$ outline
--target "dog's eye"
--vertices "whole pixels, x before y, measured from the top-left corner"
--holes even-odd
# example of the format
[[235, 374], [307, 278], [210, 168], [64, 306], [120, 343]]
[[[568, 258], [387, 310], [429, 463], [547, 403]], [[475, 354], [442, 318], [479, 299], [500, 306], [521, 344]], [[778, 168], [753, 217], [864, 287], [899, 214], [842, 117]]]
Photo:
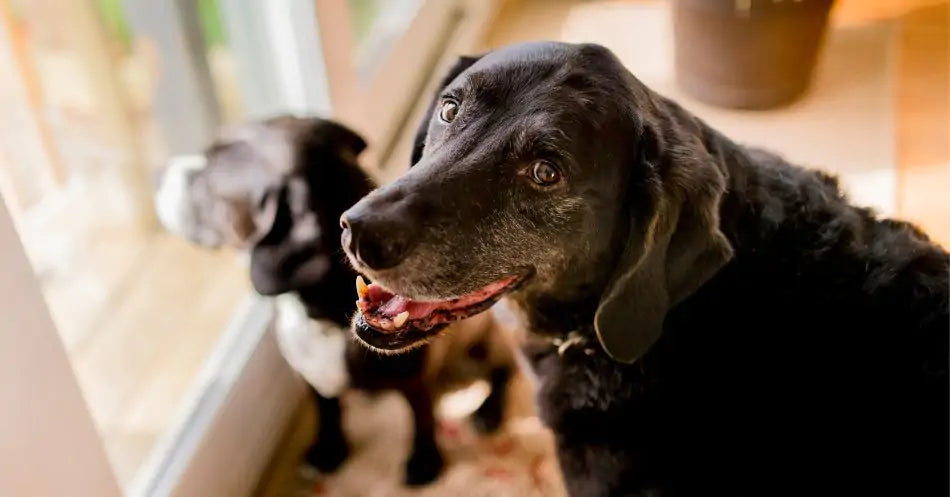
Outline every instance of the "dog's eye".
[[446, 123], [451, 123], [456, 117], [458, 112], [459, 106], [458, 102], [453, 100], [447, 99], [442, 102], [442, 105], [440, 111], [439, 116], [442, 121]]
[[541, 186], [549, 186], [557, 183], [560, 179], [560, 173], [556, 167], [551, 162], [544, 160], [538, 160], [533, 163], [530, 170], [531, 179]]

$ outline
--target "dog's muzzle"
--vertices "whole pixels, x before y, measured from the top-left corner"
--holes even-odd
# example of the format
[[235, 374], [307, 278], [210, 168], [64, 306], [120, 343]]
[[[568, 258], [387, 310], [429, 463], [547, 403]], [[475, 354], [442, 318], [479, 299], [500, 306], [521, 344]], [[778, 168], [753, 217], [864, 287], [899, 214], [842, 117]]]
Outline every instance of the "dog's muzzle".
[[193, 213], [189, 202], [188, 193], [191, 177], [197, 172], [203, 169], [207, 162], [204, 155], [187, 155], [172, 157], [162, 175], [155, 196], [155, 206], [156, 214], [160, 222], [169, 232], [181, 236], [187, 236], [189, 228], [193, 225]]

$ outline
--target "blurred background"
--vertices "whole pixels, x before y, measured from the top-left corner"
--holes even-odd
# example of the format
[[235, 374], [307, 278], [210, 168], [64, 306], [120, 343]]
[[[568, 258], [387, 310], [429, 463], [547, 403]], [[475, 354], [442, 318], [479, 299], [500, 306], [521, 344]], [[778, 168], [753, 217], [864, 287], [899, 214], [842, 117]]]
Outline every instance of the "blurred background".
[[[950, 244], [950, 4], [945, 0], [840, 0], [834, 3], [809, 0], [0, 0], [0, 191], [30, 262], [117, 485], [129, 494], [187, 493], [187, 478], [226, 479], [235, 472], [233, 489], [279, 496], [289, 483], [279, 462], [296, 418], [302, 388], [284, 371], [281, 387], [272, 369], [248, 369], [267, 339], [246, 330], [256, 314], [244, 266], [237, 253], [204, 251], [164, 233], [156, 223], [152, 200], [155, 174], [171, 156], [200, 152], [220, 125], [289, 112], [337, 118], [362, 133], [371, 145], [362, 162], [380, 182], [394, 178], [408, 166], [410, 135], [442, 70], [456, 57], [524, 40], [547, 39], [604, 43], [647, 85], [679, 102], [737, 141], [768, 147], [801, 164], [838, 173], [854, 201], [917, 223], [946, 247]], [[226, 468], [201, 465], [201, 451], [228, 451], [234, 463]], [[242, 387], [268, 394], [247, 405], [236, 400]], [[227, 443], [228, 434], [245, 433], [247, 444]]]

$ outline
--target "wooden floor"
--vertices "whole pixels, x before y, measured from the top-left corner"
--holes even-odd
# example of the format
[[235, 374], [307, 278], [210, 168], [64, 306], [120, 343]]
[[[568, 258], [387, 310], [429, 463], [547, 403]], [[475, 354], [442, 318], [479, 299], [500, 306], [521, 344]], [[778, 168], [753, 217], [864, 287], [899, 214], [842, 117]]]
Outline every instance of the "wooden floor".
[[[814, 88], [802, 101], [786, 109], [756, 113], [732, 112], [705, 107], [680, 94], [671, 81], [669, 34], [665, 29], [663, 3], [652, 0], [635, 1], [509, 0], [483, 45], [487, 49], [523, 40], [554, 39], [601, 42], [611, 47], [639, 77], [658, 90], [673, 96], [715, 125], [726, 128], [732, 138], [768, 145], [786, 154], [840, 174], [854, 196], [887, 214], [914, 220], [946, 246], [950, 246], [950, 130], [947, 120], [950, 114], [948, 66], [950, 62], [950, 3], [943, 0], [912, 0], [902, 5], [921, 5], [911, 11], [884, 0], [847, 0], [839, 2], [834, 31]], [[325, 488], [301, 486], [294, 469], [311, 433], [308, 414], [302, 414], [288, 432], [287, 444], [277, 452], [271, 470], [260, 485], [259, 496], [328, 495]], [[413, 129], [404, 130], [387, 169], [403, 168]], [[418, 116], [427, 102], [421, 102], [414, 111]], [[399, 492], [393, 488], [378, 495]]]
[[901, 32], [897, 47], [900, 58], [896, 98], [899, 177], [898, 203], [900, 215], [918, 223], [945, 247], [950, 247], [950, 1], [912, 10], [900, 19]]
[[[673, 81], [671, 32], [665, 2], [654, 0], [509, 0], [484, 41], [483, 51], [519, 41], [546, 39], [599, 42], [610, 47], [636, 75], [654, 89], [675, 99], [736, 140], [772, 148], [796, 162], [838, 173], [855, 202], [877, 208], [881, 214], [915, 221], [942, 244], [950, 246], [950, 196], [944, 194], [950, 184], [950, 47], [950, 3], [946, 0], [839, 0], [833, 15], [833, 27], [810, 93], [787, 108], [763, 112], [730, 111], [704, 105], [683, 94]], [[413, 130], [406, 129], [387, 162], [385, 179], [392, 179], [405, 168]], [[428, 102], [418, 102], [409, 121], [416, 122]]]
[[913, 220], [947, 246], [950, 241], [950, 162], [950, 76], [950, 33], [950, 2], [943, 0], [841, 0], [835, 13], [833, 30], [830, 34], [812, 89], [803, 99], [786, 108], [763, 112], [732, 111], [705, 106], [686, 95], [673, 83], [670, 26], [665, 4], [651, 0], [574, 2], [570, 0], [512, 1], [486, 42], [486, 49], [531, 39], [558, 39], [572, 41], [595, 41], [609, 46], [634, 73], [652, 88], [675, 99], [734, 139], [774, 149], [792, 160], [839, 174], [857, 202], [878, 208], [881, 213]]

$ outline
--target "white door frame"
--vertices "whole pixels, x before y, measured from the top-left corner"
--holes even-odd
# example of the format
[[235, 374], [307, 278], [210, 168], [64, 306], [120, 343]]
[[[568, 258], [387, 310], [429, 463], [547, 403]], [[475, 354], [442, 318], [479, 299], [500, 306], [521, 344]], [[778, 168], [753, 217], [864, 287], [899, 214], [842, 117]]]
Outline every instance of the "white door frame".
[[0, 459], [0, 495], [19, 496], [63, 496], [117, 497], [121, 495], [102, 443], [85, 404], [62, 343], [52, 321], [39, 286], [2, 197], [0, 197], [0, 378]]

